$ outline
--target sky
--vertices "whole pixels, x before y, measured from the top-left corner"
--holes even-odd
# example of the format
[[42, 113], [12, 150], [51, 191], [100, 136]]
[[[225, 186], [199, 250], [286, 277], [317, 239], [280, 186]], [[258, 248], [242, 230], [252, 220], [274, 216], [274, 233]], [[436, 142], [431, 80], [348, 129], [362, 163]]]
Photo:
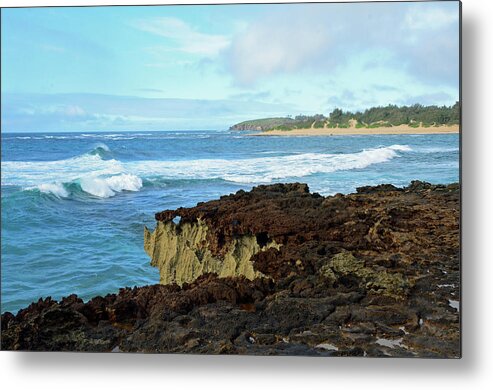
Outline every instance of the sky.
[[454, 0], [437, 2], [286, 4], [191, 6], [67, 7], [9, 9], [1, 10], [1, 132], [225, 129], [240, 121], [254, 118], [319, 113], [327, 115], [335, 108], [352, 111], [389, 104], [452, 105], [459, 99], [459, 3]]

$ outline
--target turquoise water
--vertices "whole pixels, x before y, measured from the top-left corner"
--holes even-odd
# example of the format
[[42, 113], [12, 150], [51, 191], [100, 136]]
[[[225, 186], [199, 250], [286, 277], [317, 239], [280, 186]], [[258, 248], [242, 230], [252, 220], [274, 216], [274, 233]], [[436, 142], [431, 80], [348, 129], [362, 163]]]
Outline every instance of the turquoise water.
[[1, 311], [15, 311], [42, 297], [52, 296], [55, 300], [74, 292], [84, 299], [116, 291], [121, 287], [157, 283], [159, 278], [158, 270], [149, 265], [149, 260], [143, 250], [143, 225], [154, 227], [154, 213], [164, 209], [189, 206], [259, 184], [297, 181], [309, 183], [310, 189], [324, 195], [353, 192], [358, 186], [386, 183], [402, 186], [416, 179], [437, 183], [449, 183], [459, 181], [459, 136], [455, 134], [435, 135], [389, 135], [310, 137], [250, 137], [237, 132], [222, 131], [164, 132], [12, 134], [2, 134], [2, 168]]

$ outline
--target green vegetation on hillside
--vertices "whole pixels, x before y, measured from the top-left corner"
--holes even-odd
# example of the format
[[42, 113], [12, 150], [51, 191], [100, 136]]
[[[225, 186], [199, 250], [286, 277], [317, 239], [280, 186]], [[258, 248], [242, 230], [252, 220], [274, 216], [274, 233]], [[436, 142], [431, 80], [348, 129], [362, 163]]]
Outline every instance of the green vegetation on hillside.
[[410, 106], [404, 106], [390, 105], [383, 107], [375, 107], [356, 112], [344, 111], [338, 108], [334, 109], [328, 117], [320, 114], [308, 116], [306, 115], [299, 115], [294, 118], [289, 117], [281, 118], [269, 118], [246, 121], [233, 126], [229, 129], [236, 130], [289, 130], [307, 128], [346, 128], [351, 127], [350, 121], [353, 120], [356, 128], [371, 128], [407, 125], [414, 127], [424, 126], [424, 127], [459, 124], [460, 120], [460, 107], [458, 101], [452, 106], [425, 106], [418, 104]]
[[363, 112], [344, 112], [339, 109], [333, 110], [328, 119], [331, 125], [340, 124], [348, 124], [351, 119], [355, 120], [359, 123], [368, 127], [391, 126], [397, 126], [405, 124], [410, 125], [414, 123], [420, 123], [424, 126], [445, 125], [459, 124], [460, 118], [460, 108], [457, 101], [454, 105], [449, 107], [445, 106], [440, 107], [436, 106], [425, 106], [418, 104], [410, 106], [403, 106], [389, 105], [385, 107], [375, 107], [368, 109]]
[[234, 125], [229, 129], [236, 130], [267, 130], [275, 128], [279, 126], [287, 125], [294, 121], [292, 118], [286, 117], [284, 118], [268, 118], [252, 120], [245, 121]]

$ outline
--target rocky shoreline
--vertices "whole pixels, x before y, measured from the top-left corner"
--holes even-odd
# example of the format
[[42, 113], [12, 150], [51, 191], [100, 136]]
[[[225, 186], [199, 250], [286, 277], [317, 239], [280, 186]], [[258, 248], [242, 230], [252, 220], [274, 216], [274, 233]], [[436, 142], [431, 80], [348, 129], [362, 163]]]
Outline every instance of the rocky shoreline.
[[305, 184], [278, 184], [257, 187], [248, 192], [243, 191], [189, 208], [164, 211], [156, 214], [157, 225], [154, 232], [145, 231], [145, 247], [153, 265], [159, 268], [163, 284], [121, 289], [118, 294], [96, 297], [85, 303], [75, 295], [56, 301], [49, 298], [41, 299], [15, 314], [7, 312], [1, 316], [2, 350], [112, 351], [216, 354], [431, 357], [460, 358], [460, 260], [459, 216], [460, 192], [459, 184], [437, 185], [416, 181], [404, 188], [385, 185], [361, 188], [354, 194], [325, 197], [309, 191]]

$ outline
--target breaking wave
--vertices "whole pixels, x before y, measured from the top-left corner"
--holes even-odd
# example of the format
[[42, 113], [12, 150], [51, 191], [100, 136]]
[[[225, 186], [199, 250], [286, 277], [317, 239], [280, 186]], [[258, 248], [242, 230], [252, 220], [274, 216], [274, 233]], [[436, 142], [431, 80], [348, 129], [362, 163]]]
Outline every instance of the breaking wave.
[[91, 195], [102, 198], [106, 198], [114, 196], [116, 193], [124, 191], [139, 191], [142, 187], [143, 184], [141, 179], [137, 176], [130, 174], [122, 174], [118, 175], [105, 177], [85, 177], [81, 179], [79, 183], [82, 190]]
[[399, 152], [408, 152], [412, 149], [405, 145], [395, 145], [363, 150], [359, 152], [342, 154], [316, 153], [293, 154], [285, 156], [270, 156], [237, 160], [217, 159], [206, 159], [171, 161], [152, 160], [123, 162], [111, 157], [111, 151], [105, 144], [98, 144], [91, 152], [65, 160], [42, 162], [17, 162], [7, 161], [3, 162], [2, 185], [13, 185], [20, 186], [26, 190], [37, 190], [43, 193], [50, 193], [59, 198], [66, 198], [78, 191], [99, 198], [108, 198], [124, 191], [138, 191], [147, 184], [152, 185], [157, 181], [167, 180], [222, 180], [239, 183], [267, 183], [278, 180], [304, 177], [314, 174], [366, 168], [372, 165], [386, 162], [399, 156]]
[[106, 144], [102, 143], [97, 143], [92, 151], [89, 152], [90, 155], [97, 155], [104, 159], [111, 156], [111, 151], [109, 147]]
[[69, 183], [45, 183], [23, 188], [26, 190], [33, 191], [38, 191], [41, 193], [53, 195], [57, 198], [67, 198], [82, 192], [98, 198], [108, 198], [113, 196], [122, 191], [138, 191], [142, 188], [143, 184], [142, 180], [137, 176], [130, 174], [122, 174], [106, 177], [98, 177], [88, 176]]
[[69, 195], [69, 193], [62, 183], [46, 183], [44, 184], [40, 184], [36, 186], [25, 188], [28, 190], [33, 190], [37, 189], [38, 190], [42, 193], [51, 194], [58, 198], [67, 198]]

